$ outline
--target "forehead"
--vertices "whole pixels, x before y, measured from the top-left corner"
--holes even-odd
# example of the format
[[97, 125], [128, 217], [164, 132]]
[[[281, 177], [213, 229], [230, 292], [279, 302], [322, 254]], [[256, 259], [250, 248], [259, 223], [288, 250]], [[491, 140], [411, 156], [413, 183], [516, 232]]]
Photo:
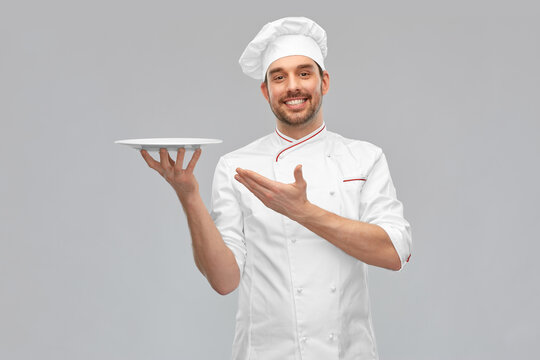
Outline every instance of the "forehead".
[[309, 57], [301, 55], [293, 55], [289, 56], [283, 57], [276, 60], [270, 64], [267, 70], [267, 74], [274, 70], [280, 69], [287, 70], [293, 70], [300, 66], [309, 65], [315, 68], [317, 68], [316, 62]]

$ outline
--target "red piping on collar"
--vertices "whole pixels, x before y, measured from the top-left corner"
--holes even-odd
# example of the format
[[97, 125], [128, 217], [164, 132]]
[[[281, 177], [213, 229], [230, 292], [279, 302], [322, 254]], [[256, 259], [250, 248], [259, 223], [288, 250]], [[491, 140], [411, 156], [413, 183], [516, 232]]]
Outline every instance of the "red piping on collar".
[[305, 139], [284, 149], [280, 152], [277, 154], [276, 158], [276, 162], [277, 162], [280, 155], [285, 151], [306, 141], [314, 137], [324, 130], [325, 126], [325, 124], [318, 132], [308, 138]]
[[357, 178], [355, 179], [349, 179], [343, 180], [343, 182], [356, 181], [366, 181], [366, 178]]
[[281, 136], [277, 130], [277, 128], [275, 131], [278, 136], [284, 140], [289, 142], [293, 142], [291, 140], [284, 138], [286, 137]]

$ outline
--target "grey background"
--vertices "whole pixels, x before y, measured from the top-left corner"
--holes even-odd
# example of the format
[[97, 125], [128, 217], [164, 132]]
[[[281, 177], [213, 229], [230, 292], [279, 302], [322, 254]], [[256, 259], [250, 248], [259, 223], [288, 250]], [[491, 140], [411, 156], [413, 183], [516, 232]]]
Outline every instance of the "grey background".
[[149, 137], [206, 137], [223, 139], [225, 143], [205, 148], [196, 172], [204, 201], [209, 204], [212, 175], [218, 157], [274, 130], [274, 119], [258, 88], [259, 83], [243, 75], [236, 61], [246, 45], [265, 23], [284, 16], [309, 16], [328, 32], [329, 52], [326, 62], [331, 78], [331, 90], [324, 100], [324, 117], [329, 130], [377, 144], [385, 150], [398, 194], [413, 229], [413, 254], [407, 268], [401, 273], [370, 267], [370, 284], [375, 329], [381, 359], [535, 359], [539, 329], [537, 262], [540, 249], [538, 233], [539, 174], [540, 16], [534, 1], [395, 1], [230, 3], [98, 0], [94, 1], [2, 1], [0, 7], [0, 119], [1, 123], [0, 232], [0, 359], [226, 359], [230, 357], [237, 293], [223, 297], [214, 292], [194, 265], [186, 221], [173, 189], [132, 149], [112, 143], [119, 139]]

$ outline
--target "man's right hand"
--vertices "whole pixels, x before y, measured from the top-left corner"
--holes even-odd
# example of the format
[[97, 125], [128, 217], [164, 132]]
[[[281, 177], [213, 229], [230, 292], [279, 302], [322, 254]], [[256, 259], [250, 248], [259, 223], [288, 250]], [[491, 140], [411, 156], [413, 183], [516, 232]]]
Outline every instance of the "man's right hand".
[[198, 194], [199, 188], [198, 183], [193, 173], [196, 164], [201, 154], [201, 149], [199, 148], [195, 151], [186, 169], [183, 169], [183, 164], [185, 152], [185, 148], [178, 148], [176, 162], [170, 157], [169, 153], [165, 148], [161, 148], [159, 152], [160, 156], [160, 162], [157, 161], [144, 149], [140, 151], [142, 156], [150, 168], [156, 170], [173, 188], [176, 192], [181, 201], [182, 200], [192, 195]]

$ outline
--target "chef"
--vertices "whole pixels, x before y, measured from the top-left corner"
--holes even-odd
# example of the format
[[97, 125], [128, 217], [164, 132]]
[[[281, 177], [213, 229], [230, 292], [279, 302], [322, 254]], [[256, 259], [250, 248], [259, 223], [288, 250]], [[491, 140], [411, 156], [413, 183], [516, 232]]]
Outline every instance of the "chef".
[[368, 264], [400, 272], [409, 260], [411, 252], [411, 232], [409, 223], [404, 219], [402, 203], [397, 199], [386, 158], [381, 148], [368, 142], [346, 138], [328, 130], [323, 119], [322, 98], [329, 90], [329, 75], [323, 63], [328, 50], [325, 30], [313, 21], [303, 17], [287, 17], [266, 24], [247, 46], [239, 61], [244, 73], [261, 82], [260, 89], [276, 119], [276, 127], [274, 132], [220, 158], [215, 171], [212, 192], [212, 210], [208, 212], [201, 198], [193, 172], [202, 150], [195, 151], [187, 166], [183, 168], [185, 149], [179, 149], [174, 161], [165, 149], [160, 150], [160, 163], [141, 150], [148, 165], [160, 173], [174, 188], [186, 214], [191, 235], [195, 263], [214, 289], [223, 296], [238, 288], [238, 308], [232, 358], [236, 360], [261, 359], [344, 360], [379, 359], [371, 316], [367, 274]]

